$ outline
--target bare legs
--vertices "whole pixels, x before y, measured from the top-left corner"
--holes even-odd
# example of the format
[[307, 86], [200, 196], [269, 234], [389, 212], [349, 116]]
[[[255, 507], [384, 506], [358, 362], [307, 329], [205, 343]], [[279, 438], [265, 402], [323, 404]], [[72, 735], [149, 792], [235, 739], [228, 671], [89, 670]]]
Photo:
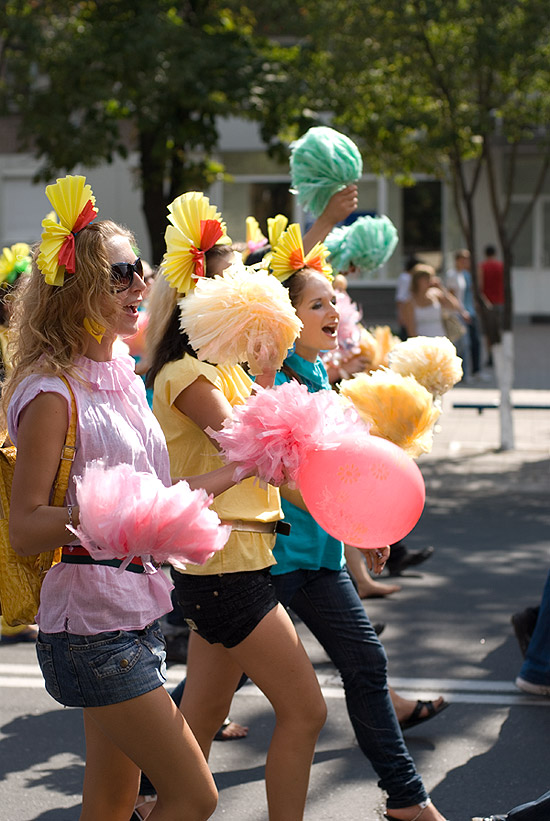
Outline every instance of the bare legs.
[[187, 678], [181, 708], [206, 756], [209, 752], [212, 739], [229, 710], [230, 703], [243, 670], [264, 693], [274, 708], [276, 723], [266, 762], [266, 788], [270, 821], [302, 821], [315, 744], [326, 717], [326, 708], [314, 671], [289, 617], [283, 607], [279, 605], [266, 615], [252, 633], [236, 647], [228, 649], [219, 644], [211, 645], [195, 633], [190, 636]]
[[210, 771], [198, 745], [182, 716], [162, 686], [142, 696], [106, 707], [88, 708], [83, 711], [86, 736], [86, 764], [81, 821], [128, 821], [132, 813], [138, 790], [141, 769], [145, 770], [154, 782], [157, 792], [158, 800], [150, 816], [151, 821], [204, 821], [213, 814], [217, 801], [217, 791]]

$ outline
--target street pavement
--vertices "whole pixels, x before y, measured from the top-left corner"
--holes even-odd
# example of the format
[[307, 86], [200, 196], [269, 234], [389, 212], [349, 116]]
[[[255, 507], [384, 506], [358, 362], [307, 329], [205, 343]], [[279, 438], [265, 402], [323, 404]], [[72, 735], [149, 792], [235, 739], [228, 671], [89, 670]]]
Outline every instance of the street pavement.
[[[406, 543], [413, 551], [431, 543], [436, 550], [428, 562], [401, 577], [402, 591], [388, 599], [365, 600], [365, 607], [372, 620], [386, 622], [383, 640], [389, 659], [390, 683], [404, 696], [429, 699], [442, 693], [451, 705], [444, 713], [406, 732], [407, 745], [437, 806], [452, 821], [468, 821], [474, 815], [502, 812], [549, 789], [550, 699], [521, 694], [513, 683], [521, 665], [521, 655], [509, 621], [513, 612], [538, 603], [549, 566], [550, 412], [550, 325], [519, 325], [516, 330], [516, 403], [530, 407], [514, 411], [516, 449], [499, 452], [498, 410], [454, 407], [467, 402], [485, 404], [499, 396], [491, 379], [454, 388], [445, 398], [431, 453], [418, 459], [428, 490], [425, 511]], [[79, 710], [62, 709], [45, 693], [32, 645], [0, 646], [0, 821], [76, 821], [79, 815], [84, 750]], [[305, 821], [380, 821], [385, 804], [374, 772], [358, 748], [348, 719], [340, 679], [320, 646], [298, 621], [296, 625], [318, 674], [328, 706], [328, 719], [320, 737], [313, 764]], [[210, 762], [221, 795], [213, 820], [266, 821], [263, 775], [265, 757], [273, 725], [272, 711], [264, 696], [250, 683], [235, 695], [230, 717], [250, 727], [248, 739], [214, 744]], [[169, 667], [169, 685], [177, 683], [186, 670], [182, 664]]]

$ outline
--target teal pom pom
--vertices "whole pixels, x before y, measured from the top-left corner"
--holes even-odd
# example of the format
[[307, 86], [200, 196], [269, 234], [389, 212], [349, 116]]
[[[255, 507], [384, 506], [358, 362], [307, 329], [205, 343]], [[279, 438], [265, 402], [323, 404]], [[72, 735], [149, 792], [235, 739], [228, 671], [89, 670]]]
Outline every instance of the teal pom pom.
[[376, 217], [364, 216], [357, 219], [352, 224], [346, 238], [346, 253], [350, 262], [360, 269], [363, 274], [372, 274], [390, 258], [398, 242], [398, 231], [387, 216]]
[[329, 261], [335, 271], [346, 272], [352, 262], [364, 275], [372, 274], [390, 258], [398, 242], [398, 231], [387, 216], [376, 217], [364, 216], [356, 219], [351, 225], [335, 228], [327, 237], [324, 242], [330, 252]]
[[350, 225], [335, 227], [328, 235], [323, 242], [329, 251], [330, 256], [328, 260], [334, 272], [345, 272], [349, 268], [350, 262], [350, 258], [347, 252], [347, 237], [351, 227]]
[[323, 126], [311, 127], [300, 139], [291, 144], [290, 168], [293, 193], [297, 194], [299, 204], [315, 217], [319, 217], [324, 210], [333, 194], [358, 180], [361, 176], [363, 167], [361, 155], [355, 143], [346, 136], [331, 128]]

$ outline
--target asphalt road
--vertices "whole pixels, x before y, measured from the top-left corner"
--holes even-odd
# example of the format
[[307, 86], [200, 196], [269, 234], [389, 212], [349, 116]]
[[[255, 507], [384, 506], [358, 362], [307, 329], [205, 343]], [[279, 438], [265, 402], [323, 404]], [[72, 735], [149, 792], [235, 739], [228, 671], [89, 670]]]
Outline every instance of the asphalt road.
[[[429, 722], [408, 731], [406, 737], [411, 752], [436, 803], [451, 821], [467, 821], [475, 814], [502, 812], [545, 791], [550, 785], [548, 743], [550, 735], [550, 700], [520, 694], [512, 683], [521, 663], [519, 649], [510, 627], [511, 613], [539, 601], [549, 562], [548, 537], [550, 518], [547, 494], [531, 482], [508, 474], [492, 475], [492, 493], [479, 493], [477, 484], [455, 476], [455, 492], [440, 493], [442, 462], [434, 461], [423, 466], [428, 488], [428, 502], [424, 515], [407, 542], [412, 549], [431, 542], [436, 550], [430, 561], [402, 578], [402, 591], [390, 600], [369, 600], [364, 604], [372, 619], [387, 623], [383, 638], [390, 661], [390, 680], [399, 692], [418, 698], [444, 694], [452, 706]], [[44, 692], [32, 645], [0, 646], [0, 820], [5, 821], [74, 821], [78, 818], [83, 766], [83, 743], [80, 711], [61, 708]], [[319, 821], [380, 819], [384, 804], [374, 773], [355, 743], [338, 677], [318, 644], [297, 624], [320, 678], [329, 708], [328, 721], [320, 737], [313, 766], [306, 819]], [[248, 740], [215, 743], [210, 763], [221, 793], [214, 819], [233, 821], [261, 821], [266, 818], [262, 768], [273, 723], [269, 704], [253, 685], [248, 685], [235, 696], [231, 717], [251, 727]], [[176, 683], [185, 668], [179, 664], [169, 668], [170, 683]], [[535, 468], [548, 472], [548, 460], [540, 460]]]

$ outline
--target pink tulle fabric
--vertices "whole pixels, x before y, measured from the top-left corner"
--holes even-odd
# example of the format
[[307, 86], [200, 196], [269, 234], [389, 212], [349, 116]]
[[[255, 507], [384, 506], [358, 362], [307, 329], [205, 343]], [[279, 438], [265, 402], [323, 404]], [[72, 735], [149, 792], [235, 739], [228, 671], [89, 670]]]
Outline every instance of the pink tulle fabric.
[[102, 462], [92, 462], [87, 465], [82, 477], [76, 478], [77, 498], [80, 509], [80, 524], [72, 530], [94, 559], [123, 559], [123, 567], [135, 556], [151, 556], [156, 562], [168, 562], [183, 569], [186, 563], [203, 564], [216, 552], [222, 549], [230, 535], [230, 527], [222, 526], [216, 513], [208, 507], [213, 499], [203, 490], [192, 490], [184, 480], [168, 488], [154, 474], [139, 472], [127, 463], [108, 468]]
[[360, 353], [361, 331], [360, 323], [362, 316], [362, 312], [346, 291], [336, 291], [336, 304], [339, 316], [338, 329], [338, 347], [333, 351], [323, 352], [322, 357], [324, 363], [339, 367], [343, 360]]
[[305, 386], [294, 380], [271, 389], [257, 387], [245, 404], [234, 407], [232, 419], [226, 421], [220, 431], [209, 430], [208, 434], [219, 443], [226, 461], [239, 463], [234, 475], [237, 481], [253, 472], [263, 481], [278, 486], [285, 483], [295, 485], [298, 471], [305, 454], [310, 448], [325, 449], [335, 447], [343, 436], [356, 432], [362, 435], [368, 432], [368, 427], [360, 418], [353, 406], [333, 392], [324, 390], [311, 394]]

